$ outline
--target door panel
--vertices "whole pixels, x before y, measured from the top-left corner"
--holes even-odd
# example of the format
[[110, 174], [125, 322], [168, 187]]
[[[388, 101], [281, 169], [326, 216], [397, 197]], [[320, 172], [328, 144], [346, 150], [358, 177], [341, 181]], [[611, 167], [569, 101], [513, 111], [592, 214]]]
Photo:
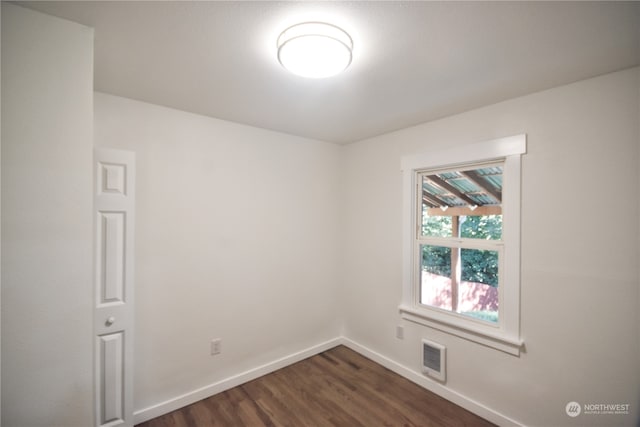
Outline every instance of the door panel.
[[124, 396], [123, 392], [124, 388], [123, 382], [124, 366], [124, 332], [104, 335], [99, 337], [99, 359], [101, 364], [100, 369], [102, 376], [102, 385], [100, 391], [100, 400], [103, 404], [101, 409], [99, 425], [121, 421], [125, 419], [123, 400]]
[[101, 255], [98, 260], [100, 299], [100, 304], [118, 302], [124, 302], [124, 293], [125, 279], [124, 275], [125, 255], [125, 244], [126, 212], [98, 212], [101, 231], [98, 236], [99, 240], [97, 245], [100, 247]]

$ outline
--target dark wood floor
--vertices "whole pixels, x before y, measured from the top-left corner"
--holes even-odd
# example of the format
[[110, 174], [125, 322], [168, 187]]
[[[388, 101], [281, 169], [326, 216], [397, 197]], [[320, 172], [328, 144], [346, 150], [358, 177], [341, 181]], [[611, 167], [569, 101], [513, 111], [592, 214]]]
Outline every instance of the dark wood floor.
[[181, 409], [141, 424], [138, 427], [251, 426], [272, 426], [319, 427], [324, 426], [372, 427], [377, 426], [470, 426], [477, 427], [494, 425], [489, 422], [430, 392], [343, 346], [340, 346]]

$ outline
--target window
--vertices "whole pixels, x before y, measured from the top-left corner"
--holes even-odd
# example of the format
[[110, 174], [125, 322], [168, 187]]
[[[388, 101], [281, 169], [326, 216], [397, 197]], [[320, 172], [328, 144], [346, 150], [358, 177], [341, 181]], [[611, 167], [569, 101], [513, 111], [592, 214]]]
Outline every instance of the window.
[[496, 324], [499, 319], [501, 266], [503, 255], [502, 226], [502, 185], [503, 163], [499, 162], [480, 166], [476, 165], [453, 169], [423, 171], [418, 173], [417, 197], [416, 204], [418, 206], [416, 248], [419, 257], [418, 286], [420, 304]]
[[405, 235], [403, 300], [400, 310], [404, 318], [428, 326], [517, 355], [522, 344], [519, 335], [519, 311], [520, 157], [526, 150], [526, 136], [519, 135], [439, 152], [403, 158]]

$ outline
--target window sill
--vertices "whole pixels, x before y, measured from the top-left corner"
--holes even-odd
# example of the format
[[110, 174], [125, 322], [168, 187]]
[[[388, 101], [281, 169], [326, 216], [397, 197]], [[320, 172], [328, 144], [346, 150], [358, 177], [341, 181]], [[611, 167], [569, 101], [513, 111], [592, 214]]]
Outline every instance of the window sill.
[[482, 331], [478, 331], [471, 327], [467, 327], [460, 325], [455, 325], [439, 320], [434, 319], [422, 310], [402, 304], [399, 308], [402, 318], [409, 321], [436, 329], [501, 351], [519, 357], [522, 348], [524, 344], [522, 340], [502, 335], [498, 333], [489, 333]]

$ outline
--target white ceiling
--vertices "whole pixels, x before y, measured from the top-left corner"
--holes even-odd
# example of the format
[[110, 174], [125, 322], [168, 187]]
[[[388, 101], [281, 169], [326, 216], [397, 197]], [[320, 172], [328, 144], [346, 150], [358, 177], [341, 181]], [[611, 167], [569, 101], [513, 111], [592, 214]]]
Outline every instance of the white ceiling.
[[[17, 2], [24, 6], [75, 21], [95, 28], [95, 90], [268, 129], [338, 143], [348, 143], [492, 103], [640, 64], [640, 2], [347, 2], [194, 2], [186, 1], [144, 2]], [[347, 30], [354, 40], [353, 63], [344, 74], [325, 80], [311, 80], [293, 76], [282, 68], [276, 58], [276, 37], [289, 25], [310, 20], [331, 22]]]

